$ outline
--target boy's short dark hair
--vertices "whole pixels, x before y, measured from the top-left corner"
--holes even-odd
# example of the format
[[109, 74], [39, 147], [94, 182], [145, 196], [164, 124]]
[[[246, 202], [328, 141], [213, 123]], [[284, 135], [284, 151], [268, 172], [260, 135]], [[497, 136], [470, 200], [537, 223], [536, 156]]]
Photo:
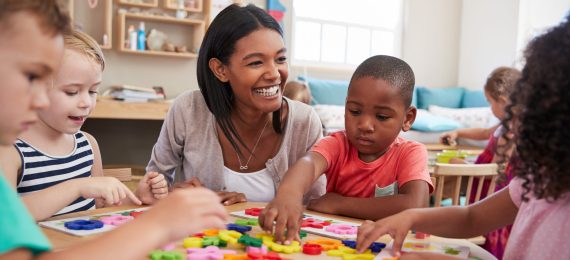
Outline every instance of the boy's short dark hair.
[[53, 35], [61, 33], [66, 33], [70, 32], [70, 19], [66, 10], [62, 9], [59, 0], [0, 0], [0, 28], [10, 28], [9, 24], [18, 21], [12, 21], [8, 18], [14, 14], [23, 11], [25, 11], [35, 15], [39, 18], [39, 23], [42, 29], [48, 33]]
[[384, 55], [376, 55], [367, 59], [358, 66], [351, 79], [351, 83], [354, 80], [365, 77], [371, 77], [384, 80], [389, 84], [395, 87], [399, 88], [401, 98], [407, 108], [411, 105], [415, 82], [415, 77], [412, 69], [407, 63], [400, 59], [395, 57]]

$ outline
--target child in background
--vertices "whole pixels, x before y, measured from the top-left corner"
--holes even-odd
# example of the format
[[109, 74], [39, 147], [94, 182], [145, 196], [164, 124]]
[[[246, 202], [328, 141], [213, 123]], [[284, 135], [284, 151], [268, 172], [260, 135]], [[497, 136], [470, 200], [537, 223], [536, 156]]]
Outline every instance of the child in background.
[[305, 83], [298, 81], [295, 80], [287, 82], [284, 88], [283, 95], [289, 99], [299, 101], [306, 104], [310, 104], [311, 100], [311, 95], [310, 91], [308, 87]]
[[[507, 67], [499, 67], [490, 74], [485, 85], [485, 95], [490, 104], [493, 113], [499, 120], [504, 120], [506, 116], [505, 109], [508, 103], [508, 99], [521, 75], [520, 71], [516, 69]], [[505, 132], [503, 127], [499, 125], [488, 129], [477, 128], [463, 129], [445, 134], [441, 137], [443, 141], [446, 137], [454, 143], [457, 137], [471, 138], [476, 139], [493, 131], [489, 138], [489, 141], [484, 151], [477, 157], [476, 164], [497, 163], [497, 147], [503, 146], [505, 141], [502, 137]], [[482, 247], [500, 259], [504, 252], [510, 232], [512, 226], [508, 226], [492, 231], [485, 235], [486, 240]], [[499, 191], [508, 185], [512, 177], [510, 165], [506, 165], [505, 169], [501, 173], [498, 183], [495, 187], [495, 191]], [[486, 180], [483, 185], [482, 194], [487, 194], [487, 192], [491, 180]], [[472, 192], [471, 199], [475, 198], [478, 184], [474, 184], [471, 190]], [[449, 163], [466, 163], [463, 159], [453, 158]], [[451, 194], [452, 191], [444, 191], [444, 194]], [[453, 185], [446, 185], [443, 187], [453, 187]], [[486, 196], [482, 195], [481, 200]]]
[[[508, 98], [514, 87], [521, 75], [520, 71], [516, 69], [508, 67], [499, 67], [492, 71], [487, 80], [484, 86], [485, 97], [490, 104], [493, 115], [500, 120], [504, 119], [504, 109], [507, 104]], [[484, 140], [490, 138], [490, 142], [497, 139], [494, 136], [499, 125], [488, 128], [467, 128], [443, 133], [440, 137], [440, 143], [448, 145], [455, 145], [458, 138], [464, 138], [478, 140]]]
[[[422, 209], [411, 209], [376, 222], [366, 221], [359, 229], [357, 241], [357, 249], [362, 252], [373, 241], [385, 234], [390, 234], [394, 239], [394, 250], [397, 255], [403, 241], [410, 229], [445, 237], [465, 238], [476, 236], [509, 224], [514, 224], [503, 259], [570, 259], [570, 247], [566, 246], [570, 223], [570, 139], [567, 127], [570, 123], [570, 75], [570, 16], [567, 16], [563, 23], [551, 29], [547, 33], [532, 40], [525, 53], [526, 64], [511, 96], [502, 126], [512, 131], [513, 135], [503, 134], [506, 142], [503, 152], [513, 146], [518, 157], [515, 163], [511, 163], [512, 173], [516, 176], [506, 188], [478, 203], [465, 207], [453, 207]], [[425, 259], [444, 259], [441, 255], [425, 255]], [[403, 255], [401, 259], [419, 257], [410, 253]], [[506, 158], [506, 154], [501, 153], [501, 158]]]
[[[110, 259], [143, 259], [148, 252], [169, 242], [206, 228], [224, 228], [227, 215], [224, 208], [218, 203], [218, 197], [212, 192], [205, 189], [188, 189], [174, 192], [159, 202], [150, 210], [132, 222], [92, 239], [56, 252], [49, 252], [51, 245], [30, 216], [22, 202], [6, 180], [0, 170], [0, 204], [3, 208], [0, 212], [0, 259], [16, 260], [37, 258], [46, 259]], [[0, 69], [0, 145], [12, 145], [17, 136], [37, 120], [36, 112], [47, 107], [49, 103], [46, 91], [51, 88], [52, 74], [59, 64], [64, 51], [62, 33], [68, 29], [69, 18], [58, 8], [55, 0], [0, 0]], [[6, 159], [0, 156], [0, 162], [5, 163]]]
[[[369, 219], [392, 215], [405, 209], [426, 206], [429, 194], [433, 188], [427, 168], [427, 151], [422, 144], [398, 137], [399, 132], [409, 130], [416, 116], [416, 108], [410, 105], [415, 81], [412, 69], [403, 61], [394, 57], [380, 55], [371, 57], [358, 66], [351, 79], [346, 100], [345, 131], [335, 133], [320, 140], [307, 155], [302, 158], [287, 172], [274, 200], [265, 208], [259, 218], [262, 229], [269, 231], [273, 230], [273, 222], [276, 221], [275, 234], [280, 241], [285, 227], [290, 230], [298, 230], [300, 217], [303, 209], [301, 199], [312, 183], [325, 172], [327, 179], [327, 193], [320, 198], [309, 202], [308, 209], [330, 214]], [[296, 232], [289, 232], [284, 243], [288, 243], [293, 239], [299, 239]]]
[[[0, 156], [5, 159], [3, 166], [8, 181], [17, 188], [26, 205], [36, 220], [41, 220], [56, 215], [95, 209], [95, 199], [99, 199], [98, 207], [105, 205], [120, 205], [123, 200], [141, 204], [138, 198], [120, 181], [112, 177], [103, 177], [101, 158], [96, 140], [90, 135], [79, 130], [95, 106], [97, 93], [105, 64], [102, 51], [96, 41], [80, 31], [74, 31], [70, 34], [64, 35], [64, 54], [61, 66], [57, 72], [48, 91], [48, 97], [51, 104], [49, 108], [39, 111], [39, 123], [30, 126], [30, 130], [22, 134], [13, 147], [2, 149]], [[151, 204], [156, 199], [167, 195], [167, 183], [162, 174], [146, 175], [138, 185], [138, 194], [144, 203]]]

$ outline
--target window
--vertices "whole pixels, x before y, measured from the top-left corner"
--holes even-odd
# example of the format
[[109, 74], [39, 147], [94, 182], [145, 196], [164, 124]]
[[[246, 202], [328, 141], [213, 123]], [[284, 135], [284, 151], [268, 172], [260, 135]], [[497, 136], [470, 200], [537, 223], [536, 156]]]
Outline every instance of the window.
[[399, 57], [401, 56], [401, 41], [403, 14], [402, 0], [293, 0], [293, 6], [292, 65], [301, 66], [335, 68], [347, 68], [352, 69], [365, 59], [373, 55], [384, 54]]

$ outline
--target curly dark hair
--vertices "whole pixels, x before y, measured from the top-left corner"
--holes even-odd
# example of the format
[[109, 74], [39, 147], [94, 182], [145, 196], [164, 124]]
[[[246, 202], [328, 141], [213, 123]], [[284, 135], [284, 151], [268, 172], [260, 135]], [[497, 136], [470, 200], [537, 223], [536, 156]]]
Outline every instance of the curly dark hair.
[[506, 117], [502, 124], [507, 129], [511, 128], [514, 138], [506, 134], [502, 136], [508, 140], [505, 151], [514, 144], [518, 160], [512, 161], [513, 175], [522, 178], [524, 191], [522, 197], [523, 201], [528, 201], [529, 194], [537, 199], [545, 199], [549, 201], [555, 201], [566, 192], [570, 190], [570, 129], [570, 70], [570, 14], [561, 24], [549, 30], [544, 34], [532, 40], [525, 51], [526, 64], [522, 72], [522, 77], [517, 83], [513, 92], [510, 96], [510, 104], [506, 108]]

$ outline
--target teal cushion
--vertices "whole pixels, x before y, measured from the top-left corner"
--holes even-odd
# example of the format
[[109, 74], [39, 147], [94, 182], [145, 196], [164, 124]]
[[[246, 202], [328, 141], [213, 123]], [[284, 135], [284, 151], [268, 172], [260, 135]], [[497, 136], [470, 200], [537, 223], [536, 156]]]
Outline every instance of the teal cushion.
[[418, 108], [423, 109], [427, 109], [430, 105], [434, 105], [442, 107], [455, 108], [460, 108], [463, 95], [464, 89], [459, 87], [443, 88], [438, 88], [418, 87], [417, 93], [418, 97]]
[[470, 90], [466, 89], [464, 93], [461, 105], [462, 108], [483, 107], [487, 107], [490, 106], [482, 90]]
[[311, 105], [321, 104], [324, 105], [340, 105], [344, 106], [346, 99], [349, 83], [348, 81], [328, 80], [324, 80], [312, 78], [308, 78], [298, 77], [299, 80], [307, 82], [312, 95]]
[[461, 123], [446, 117], [442, 116], [435, 115], [423, 109], [419, 109], [415, 120], [411, 128], [413, 130], [421, 131], [426, 132], [432, 132], [449, 131], [457, 129], [462, 127]]
[[418, 107], [418, 103], [417, 98], [418, 87], [415, 87], [413, 93], [412, 99], [411, 106], [413, 106], [417, 108]]

